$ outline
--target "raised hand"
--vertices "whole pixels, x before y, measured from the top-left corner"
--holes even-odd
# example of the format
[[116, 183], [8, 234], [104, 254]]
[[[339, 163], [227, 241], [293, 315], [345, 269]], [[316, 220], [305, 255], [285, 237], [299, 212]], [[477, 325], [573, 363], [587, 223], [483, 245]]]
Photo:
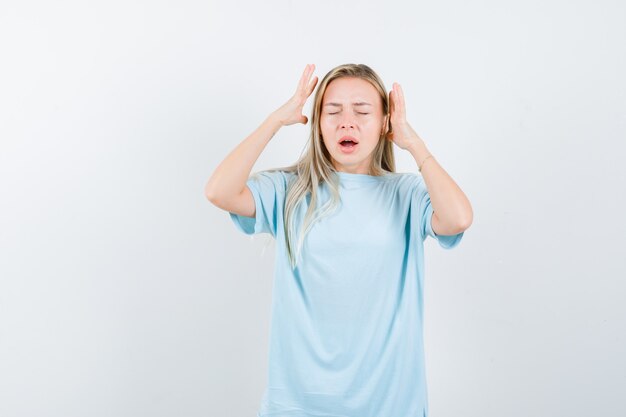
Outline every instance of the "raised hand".
[[387, 138], [392, 141], [402, 149], [407, 149], [422, 140], [409, 124], [406, 119], [406, 110], [403, 92], [399, 84], [397, 83], [393, 83], [393, 89], [389, 92], [390, 108], [390, 115], [391, 131], [387, 134]]
[[302, 75], [294, 95], [283, 105], [273, 113], [281, 123], [284, 126], [299, 123], [305, 124], [308, 122], [308, 118], [302, 114], [303, 107], [307, 99], [314, 89], [318, 81], [318, 77], [316, 75], [311, 81], [311, 76], [315, 68], [315, 64], [307, 64]]

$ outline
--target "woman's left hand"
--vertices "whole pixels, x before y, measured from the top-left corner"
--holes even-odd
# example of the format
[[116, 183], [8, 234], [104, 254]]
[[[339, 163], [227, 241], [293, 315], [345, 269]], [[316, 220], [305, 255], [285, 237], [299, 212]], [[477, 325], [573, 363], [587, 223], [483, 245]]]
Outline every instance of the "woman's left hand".
[[390, 110], [390, 122], [391, 124], [390, 131], [387, 135], [387, 139], [391, 140], [402, 149], [407, 149], [422, 141], [422, 140], [408, 123], [406, 119], [406, 110], [403, 92], [399, 84], [397, 83], [393, 83], [393, 89], [389, 92]]

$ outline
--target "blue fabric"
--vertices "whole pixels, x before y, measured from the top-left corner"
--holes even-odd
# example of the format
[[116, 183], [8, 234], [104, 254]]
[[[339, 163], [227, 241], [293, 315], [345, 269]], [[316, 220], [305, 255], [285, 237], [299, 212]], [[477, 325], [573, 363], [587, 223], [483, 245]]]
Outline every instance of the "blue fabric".
[[[276, 255], [273, 287], [268, 378], [258, 417], [424, 417], [428, 415], [428, 405], [423, 342], [424, 241], [428, 235], [436, 239], [442, 248], [451, 249], [460, 243], [463, 233], [451, 236], [435, 235], [431, 223], [433, 210], [423, 177], [413, 173], [393, 173], [381, 177], [339, 172], [341, 203], [337, 211], [315, 224], [305, 238], [302, 255], [295, 270], [291, 270], [286, 254], [283, 215], [287, 187], [295, 174], [281, 171], [256, 173], [246, 181], [256, 203], [255, 218], [230, 213], [232, 221], [244, 234], [269, 233], [276, 239]], [[319, 187], [320, 205], [330, 197], [326, 184]], [[301, 222], [310, 200], [307, 198], [296, 214]]]

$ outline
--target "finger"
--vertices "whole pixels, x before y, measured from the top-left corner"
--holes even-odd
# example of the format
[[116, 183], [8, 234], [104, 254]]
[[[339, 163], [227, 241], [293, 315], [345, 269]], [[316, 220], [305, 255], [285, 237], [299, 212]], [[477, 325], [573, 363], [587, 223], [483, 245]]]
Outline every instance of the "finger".
[[307, 86], [308, 88], [309, 80], [310, 80], [315, 68], [315, 65], [313, 64], [309, 64], [308, 67], [308, 69], [306, 73], [306, 77], [305, 86]]
[[398, 94], [399, 100], [398, 98], [400, 112], [399, 110], [399, 112], [402, 116], [404, 119], [406, 116], [406, 109], [405, 104], [403, 91], [400, 85], [398, 84], [397, 86], [398, 90]]
[[397, 114], [396, 115], [399, 119], [400, 121], [402, 118], [402, 111], [400, 94], [399, 89], [399, 84], [394, 82], [393, 86], [394, 94], [396, 109]]
[[310, 95], [312, 90], [317, 82], [317, 80], [313, 83], [313, 87], [309, 81], [315, 67], [314, 64], [309, 64], [307, 69], [303, 75], [303, 83], [301, 83], [297, 92], [301, 99], [306, 99]]
[[316, 76], [315, 76], [309, 85], [309, 87], [306, 94], [307, 97], [310, 96], [310, 95], [314, 89], [318, 81], [318, 77]]
[[307, 64], [300, 79], [297, 89], [297, 92], [301, 92], [305, 90], [305, 87], [308, 82], [308, 80], [310, 73], [311, 65]]

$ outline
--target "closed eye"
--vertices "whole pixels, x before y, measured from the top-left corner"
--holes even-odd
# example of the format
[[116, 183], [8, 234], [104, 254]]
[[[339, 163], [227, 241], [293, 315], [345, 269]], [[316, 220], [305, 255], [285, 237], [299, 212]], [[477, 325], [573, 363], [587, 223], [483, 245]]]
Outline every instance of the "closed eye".
[[[334, 115], [339, 113], [340, 112], [336, 112], [332, 113], [327, 113], [330, 115]], [[370, 113], [356, 112], [359, 114], [366, 115]]]

